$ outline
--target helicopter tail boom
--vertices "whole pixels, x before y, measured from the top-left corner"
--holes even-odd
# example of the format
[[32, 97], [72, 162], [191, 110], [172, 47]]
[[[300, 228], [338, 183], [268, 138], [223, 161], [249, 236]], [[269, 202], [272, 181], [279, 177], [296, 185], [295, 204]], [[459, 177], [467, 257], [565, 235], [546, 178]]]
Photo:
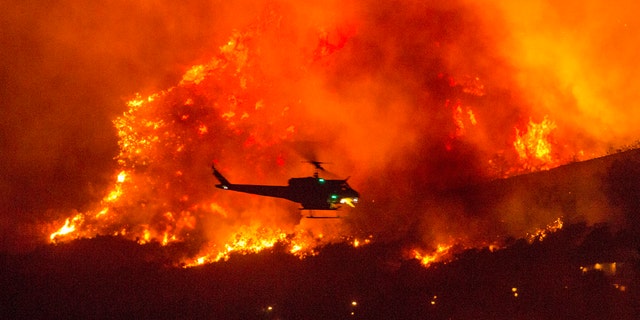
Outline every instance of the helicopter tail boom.
[[212, 166], [213, 174], [217, 179], [220, 183], [219, 185], [216, 185], [216, 187], [226, 189], [227, 189], [232, 185], [219, 171], [218, 172], [214, 166]]
[[228, 181], [214, 166], [212, 166], [213, 174], [217, 179], [220, 183], [216, 185], [215, 184], [216, 188], [246, 193], [272, 197], [282, 198], [292, 200], [290, 193], [289, 188], [285, 186], [266, 186], [260, 185], [238, 184], [233, 184]]

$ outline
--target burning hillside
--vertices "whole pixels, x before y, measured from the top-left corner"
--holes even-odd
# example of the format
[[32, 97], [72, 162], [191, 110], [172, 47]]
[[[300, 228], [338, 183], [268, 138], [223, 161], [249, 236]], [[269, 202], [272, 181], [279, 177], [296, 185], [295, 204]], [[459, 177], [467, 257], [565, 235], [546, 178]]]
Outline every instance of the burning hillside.
[[[2, 110], [9, 110], [2, 133], [6, 177], [1, 178], [3, 250], [25, 252], [42, 245], [65, 248], [79, 239], [114, 239], [146, 248], [156, 246], [173, 252], [167, 266], [195, 266], [229, 260], [232, 255], [274, 250], [294, 259], [314, 257], [326, 247], [398, 244], [387, 254], [428, 265], [451, 260], [467, 250], [505, 248], [517, 238], [534, 243], [568, 225], [605, 223], [618, 230], [633, 230], [637, 205], [633, 200], [636, 152], [588, 161], [634, 143], [640, 136], [633, 104], [639, 100], [634, 69], [639, 34], [630, 3], [620, 4], [535, 1], [524, 6], [496, 0], [482, 5], [467, 1], [327, 2], [263, 1], [232, 4], [213, 1], [186, 5], [119, 2], [103, 9], [86, 2], [69, 0], [50, 10], [15, 2], [2, 19], [4, 54]], [[209, 168], [213, 163], [233, 181], [282, 186], [290, 177], [304, 177], [312, 173], [301, 161], [330, 161], [329, 171], [350, 183], [362, 195], [356, 208], [344, 208], [344, 220], [318, 221], [304, 220], [296, 204], [272, 198], [220, 192]]]
[[[532, 1], [525, 4], [497, 0], [479, 4], [468, 1], [314, 2], [276, 1], [198, 1], [191, 3], [117, 1], [101, 6], [82, 0], [63, 0], [51, 6], [13, 0], [3, 6], [1, 45], [2, 162], [0, 227], [3, 251], [5, 299], [26, 318], [61, 315], [69, 307], [80, 317], [135, 315], [173, 316], [304, 317], [311, 313], [328, 317], [383, 314], [401, 303], [408, 317], [430, 309], [435, 317], [498, 318], [516, 314], [524, 318], [548, 317], [536, 307], [552, 305], [558, 313], [566, 306], [588, 319], [588, 310], [623, 318], [637, 310], [637, 276], [616, 270], [637, 270], [639, 150], [621, 152], [640, 138], [634, 102], [640, 101], [634, 69], [639, 45], [634, 3]], [[327, 177], [345, 179], [361, 194], [357, 207], [341, 209], [341, 220], [304, 220], [297, 204], [278, 199], [215, 190], [210, 168], [213, 163], [233, 182], [283, 186], [289, 178], [310, 176], [309, 160], [329, 162]], [[595, 297], [605, 297], [607, 310], [586, 309]], [[150, 303], [126, 298], [154, 295]], [[166, 308], [162, 305], [167, 299], [181, 302]], [[98, 301], [115, 301], [113, 310]], [[82, 296], [88, 303], [68, 304]], [[203, 278], [215, 279], [202, 287]]]
[[175, 243], [162, 247], [159, 243], [139, 244], [121, 237], [103, 236], [44, 247], [24, 255], [0, 255], [4, 271], [0, 277], [3, 315], [13, 318], [159, 318], [288, 319], [379, 319], [392, 318], [415, 319], [431, 318], [492, 319], [531, 318], [635, 319], [640, 306], [637, 252], [628, 245], [639, 240], [638, 233], [615, 233], [605, 226], [592, 227], [579, 224], [567, 226], [539, 241], [514, 240], [507, 249], [496, 251], [475, 249], [457, 253], [453, 261], [425, 268], [416, 260], [405, 260], [398, 256], [402, 243], [374, 243], [358, 249], [342, 243], [326, 246], [320, 255], [301, 260], [289, 254], [285, 248], [279, 246], [250, 255], [233, 254], [228, 261], [188, 269], [165, 267], [180, 249]]
[[[523, 98], [533, 94], [508, 74], [519, 70], [499, 51], [492, 51], [486, 42], [497, 41], [487, 21], [470, 6], [459, 4], [423, 6], [415, 3], [401, 5], [396, 12], [362, 3], [336, 13], [320, 6], [311, 20], [306, 18], [310, 10], [293, 4], [273, 2], [264, 5], [247, 24], [232, 31], [226, 40], [220, 43], [213, 55], [188, 68], [174, 85], [151, 94], [138, 94], [126, 103], [128, 109], [113, 121], [117, 132], [119, 151], [112, 183], [102, 200], [53, 224], [48, 237], [51, 242], [100, 235], [117, 235], [143, 243], [187, 242], [195, 262], [217, 261], [234, 250], [258, 251], [284, 241], [293, 253], [304, 255], [311, 254], [316, 246], [336, 241], [359, 241], [380, 237], [381, 242], [406, 236], [426, 240], [420, 251], [453, 246], [463, 239], [479, 239], [464, 246], [494, 245], [494, 237], [506, 235], [521, 237], [562, 217], [545, 215], [503, 232], [482, 237], [466, 228], [438, 230], [456, 215], [454, 207], [440, 212], [425, 208], [450, 205], [438, 197], [439, 192], [491, 179], [551, 168], [564, 163], [603, 152], [584, 131], [567, 123], [552, 110], [536, 107]], [[335, 161], [335, 172], [352, 175], [353, 185], [361, 184], [367, 201], [352, 212], [345, 223], [300, 223], [300, 215], [292, 204], [270, 199], [224, 194], [213, 191], [208, 165], [213, 161], [237, 180], [280, 185], [290, 176], [305, 174], [299, 162], [310, 158]], [[489, 226], [495, 215], [480, 222]], [[412, 225], [430, 226], [409, 231]], [[578, 140], [568, 138], [577, 134], [584, 137]], [[385, 190], [391, 180], [394, 190]], [[467, 225], [478, 217], [463, 220]], [[461, 54], [473, 50], [474, 56]]]

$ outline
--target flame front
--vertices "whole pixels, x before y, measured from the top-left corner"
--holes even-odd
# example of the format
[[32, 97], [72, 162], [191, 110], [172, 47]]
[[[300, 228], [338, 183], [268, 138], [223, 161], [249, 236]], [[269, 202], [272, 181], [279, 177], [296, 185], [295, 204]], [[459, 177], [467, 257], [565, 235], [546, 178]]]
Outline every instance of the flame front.
[[439, 262], [445, 259], [450, 259], [450, 250], [454, 245], [447, 245], [439, 244], [433, 252], [428, 254], [423, 252], [421, 249], [414, 249], [412, 253], [414, 258], [420, 261], [421, 264], [426, 267], [430, 266], [432, 263]]
[[[125, 103], [128, 109], [113, 121], [118, 137], [117, 169], [105, 196], [89, 210], [79, 213], [73, 212], [48, 232], [50, 243], [99, 235], [120, 236], [143, 244], [154, 242], [167, 246], [177, 242], [185, 243], [195, 253], [181, 262], [189, 266], [228, 259], [234, 253], [252, 253], [282, 245], [289, 253], [302, 257], [315, 254], [321, 245], [344, 240], [356, 247], [372, 242], [373, 237], [354, 237], [389, 230], [415, 230], [426, 237], [426, 243], [411, 254], [425, 265], [450, 258], [455, 247], [501, 247], [493, 235], [456, 226], [468, 222], [489, 223], [448, 218], [457, 205], [426, 203], [431, 200], [430, 189], [445, 190], [474, 182], [552, 168], [576, 159], [576, 155], [602, 153], [602, 144], [593, 143], [595, 134], [583, 134], [584, 141], [571, 140], [578, 129], [563, 113], [543, 102], [564, 99], [529, 85], [528, 68], [519, 68], [510, 55], [490, 51], [485, 41], [498, 41], [492, 19], [477, 15], [474, 5], [424, 7], [413, 3], [399, 4], [397, 10], [366, 2], [322, 8], [312, 12], [305, 5], [272, 1], [249, 25], [235, 29], [213, 54], [184, 69], [176, 85], [150, 94], [137, 94]], [[217, 191], [208, 169], [212, 160], [234, 180], [260, 184], [282, 184], [290, 177], [300, 175], [300, 157], [319, 157], [338, 164], [335, 171], [353, 175], [353, 184], [365, 197], [359, 199], [367, 214], [356, 213], [348, 223], [302, 224], [296, 207], [284, 201]], [[522, 230], [549, 223], [528, 219]], [[295, 147], [310, 140], [322, 147], [304, 149]], [[354, 198], [342, 198], [345, 209], [359, 201]], [[499, 42], [496, 47], [521, 48], [512, 43]], [[506, 4], [493, 4], [503, 11], [515, 10]], [[440, 239], [474, 239], [439, 242], [425, 235]], [[430, 207], [446, 208], [433, 216]], [[535, 59], [526, 55], [527, 65], [536, 65]], [[551, 225], [561, 229], [561, 219]], [[534, 233], [541, 240], [546, 233]]]
[[82, 222], [83, 218], [84, 218], [82, 214], [78, 214], [72, 218], [67, 218], [65, 221], [64, 225], [58, 230], [52, 233], [51, 232], [50, 238], [49, 236], [51, 242], [55, 242], [58, 239], [67, 235], [71, 234], [76, 231], [76, 225]]
[[[292, 254], [302, 257], [313, 254], [315, 246], [344, 237], [338, 232], [330, 236], [318, 231], [322, 236], [315, 236], [313, 231], [294, 227], [300, 218], [297, 213], [292, 217], [290, 208], [268, 199], [250, 198], [249, 206], [231, 206], [229, 201], [236, 201], [215, 194], [211, 187], [212, 178], [206, 169], [211, 158], [220, 157], [229, 168], [239, 161], [249, 164], [265, 177], [261, 171], [272, 166], [283, 167], [290, 156], [281, 151], [273, 158], [274, 148], [292, 139], [298, 131], [289, 110], [300, 98], [282, 99], [279, 92], [264, 91], [275, 79], [265, 76], [260, 64], [261, 56], [260, 37], [272, 26], [255, 25], [242, 32], [236, 31], [208, 63], [195, 65], [186, 71], [178, 85], [145, 97], [139, 94], [127, 102], [128, 110], [113, 122], [118, 132], [120, 152], [117, 158], [119, 169], [111, 189], [96, 208], [67, 219], [60, 229], [50, 234], [50, 242], [105, 234], [126, 237], [142, 244], [153, 242], [168, 245], [174, 242], [186, 242], [200, 247], [200, 254], [182, 263], [188, 266], [228, 259], [234, 253], [255, 253], [282, 243]], [[348, 36], [341, 36], [341, 43], [317, 54], [313, 52], [301, 52], [313, 58], [309, 63], [329, 56], [347, 41]], [[320, 47], [329, 46], [331, 32], [325, 29], [317, 40]], [[249, 171], [233, 176], [239, 179], [248, 177], [254, 173]], [[353, 206], [354, 199], [344, 199], [344, 203]], [[260, 19], [272, 19], [270, 12]], [[286, 173], [281, 168], [279, 175]], [[257, 224], [251, 220], [263, 221]]]

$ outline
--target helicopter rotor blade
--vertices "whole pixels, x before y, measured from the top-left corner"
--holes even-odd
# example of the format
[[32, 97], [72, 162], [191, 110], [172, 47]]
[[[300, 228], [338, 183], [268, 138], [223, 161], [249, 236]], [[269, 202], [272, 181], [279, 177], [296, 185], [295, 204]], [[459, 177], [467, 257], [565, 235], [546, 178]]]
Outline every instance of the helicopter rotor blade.
[[305, 161], [300, 161], [303, 163], [308, 163], [313, 165], [316, 174], [321, 171], [323, 175], [333, 177], [338, 177], [338, 176], [325, 168], [324, 164], [331, 164], [331, 162], [325, 162], [317, 160], [320, 159], [324, 150], [330, 149], [331, 145], [325, 141], [299, 140], [301, 141], [295, 141], [290, 143], [291, 149], [301, 157]]
[[305, 160], [307, 161], [302, 161], [302, 163], [307, 163], [311, 164], [316, 168], [314, 169], [325, 171], [327, 170], [321, 165], [324, 164], [330, 164], [326, 162], [317, 161], [313, 160]]

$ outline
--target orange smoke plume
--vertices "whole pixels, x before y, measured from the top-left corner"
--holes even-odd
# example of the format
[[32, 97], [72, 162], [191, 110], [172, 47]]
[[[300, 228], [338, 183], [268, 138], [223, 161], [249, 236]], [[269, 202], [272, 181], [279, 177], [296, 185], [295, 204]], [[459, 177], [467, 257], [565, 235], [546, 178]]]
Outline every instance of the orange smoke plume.
[[[1, 186], [7, 190], [6, 208], [18, 208], [3, 215], [3, 230], [10, 230], [16, 215], [33, 213], [34, 221], [56, 222], [38, 239], [52, 242], [99, 235], [115, 235], [146, 243], [188, 243], [190, 256], [183, 262], [218, 261], [241, 246], [267, 248], [282, 242], [293, 252], [310, 252], [325, 243], [347, 239], [402, 240], [418, 244], [422, 256], [453, 238], [467, 246], [491, 244], [496, 237], [524, 237], [558, 219], [544, 215], [521, 219], [505, 219], [510, 227], [494, 226], [503, 218], [466, 212], [465, 202], [443, 200], [441, 194], [489, 180], [544, 169], [605, 154], [611, 149], [630, 144], [639, 136], [633, 102], [639, 101], [633, 73], [638, 34], [631, 1], [615, 7], [598, 1], [557, 3], [543, 0], [517, 5], [504, 0], [478, 4], [463, 0], [445, 2], [317, 2], [271, 1], [231, 4], [202, 2], [183, 7], [167, 3], [157, 7], [121, 3], [100, 11], [88, 4], [76, 6], [78, 19], [55, 19], [31, 6], [27, 8], [52, 26], [26, 38], [39, 45], [46, 57], [62, 57], [49, 66], [23, 48], [11, 47], [20, 67], [36, 63], [25, 76], [19, 67], [10, 67], [6, 77], [26, 92], [59, 83], [42, 98], [34, 94], [9, 95], [5, 103], [22, 106], [54, 104], [62, 109], [27, 107], [26, 114], [53, 112], [47, 121], [24, 121], [28, 135], [5, 134], [16, 142], [3, 153], [12, 170]], [[296, 204], [254, 196], [215, 191], [208, 167], [213, 160], [233, 181], [261, 184], [285, 184], [288, 178], [311, 174], [300, 162], [307, 157], [333, 162], [330, 169], [348, 180], [364, 197], [344, 220], [326, 223], [302, 221]], [[31, 23], [16, 10], [6, 13], [20, 30]], [[96, 21], [105, 21], [105, 26], [86, 34], [77, 32]], [[15, 130], [27, 117], [17, 113], [8, 119]], [[67, 1], [52, 16], [63, 16], [75, 1]], [[503, 207], [517, 208], [515, 195]], [[55, 81], [64, 73], [70, 83]], [[127, 104], [112, 101], [128, 95]], [[91, 42], [94, 33], [101, 41]], [[22, 180], [41, 183], [13, 183]]]

